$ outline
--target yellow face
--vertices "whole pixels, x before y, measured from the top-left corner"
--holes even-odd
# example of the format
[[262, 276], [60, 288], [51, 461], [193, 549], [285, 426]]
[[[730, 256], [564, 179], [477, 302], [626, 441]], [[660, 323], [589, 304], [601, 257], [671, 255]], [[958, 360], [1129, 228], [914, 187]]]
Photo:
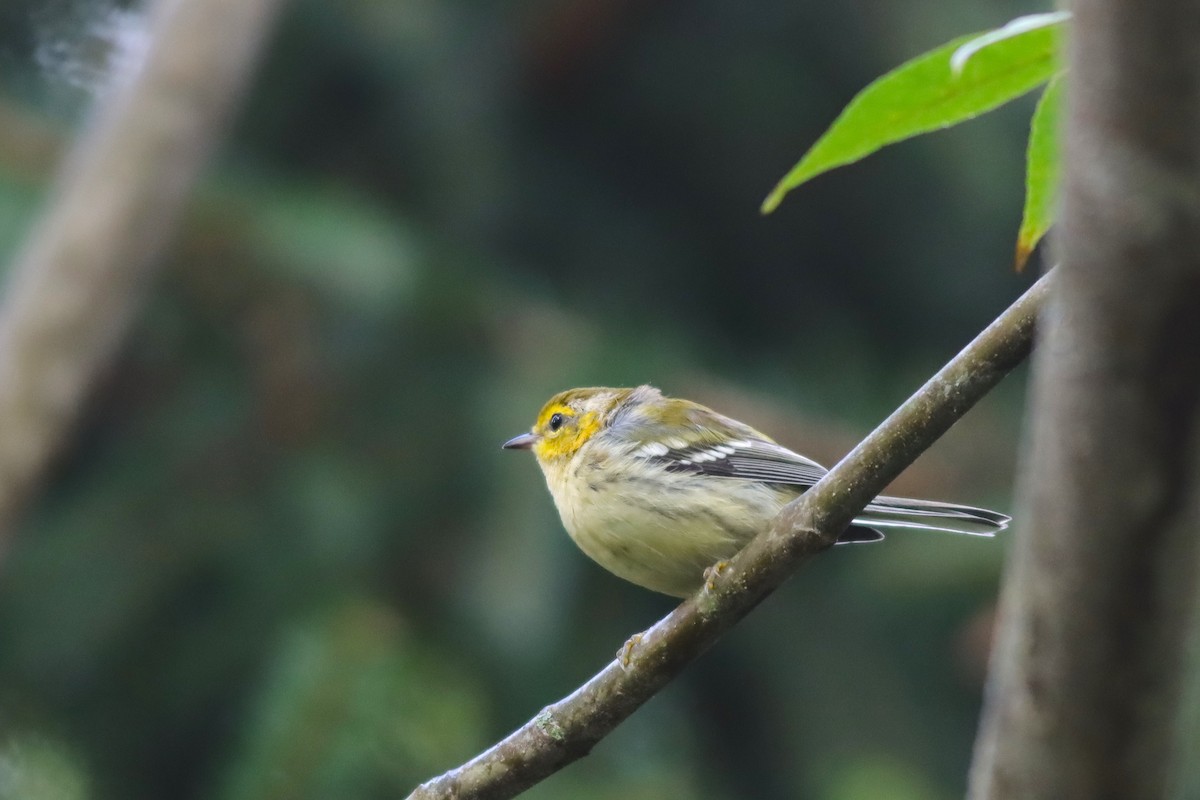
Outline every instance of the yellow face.
[[552, 401], [543, 408], [534, 427], [534, 432], [539, 438], [532, 448], [538, 460], [549, 461], [561, 458], [570, 458], [600, 427], [598, 415], [593, 411], [581, 411], [563, 402]]
[[617, 401], [620, 393], [629, 390], [595, 389], [573, 389], [556, 395], [543, 407], [531, 432], [514, 438], [503, 446], [509, 449], [531, 449], [541, 463], [550, 463], [571, 457], [601, 428], [605, 412]]

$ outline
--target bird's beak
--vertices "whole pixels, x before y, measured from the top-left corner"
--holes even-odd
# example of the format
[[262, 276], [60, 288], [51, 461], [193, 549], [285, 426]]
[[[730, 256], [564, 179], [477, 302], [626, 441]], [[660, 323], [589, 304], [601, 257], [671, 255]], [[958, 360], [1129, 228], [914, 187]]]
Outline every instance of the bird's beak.
[[539, 437], [532, 433], [524, 433], [513, 438], [505, 442], [502, 446], [503, 449], [530, 449], [535, 443]]

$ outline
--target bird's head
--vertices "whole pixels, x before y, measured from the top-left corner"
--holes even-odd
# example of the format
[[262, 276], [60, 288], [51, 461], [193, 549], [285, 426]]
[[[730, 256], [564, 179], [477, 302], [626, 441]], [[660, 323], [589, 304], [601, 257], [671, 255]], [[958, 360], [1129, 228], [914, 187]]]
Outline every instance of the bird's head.
[[610, 423], [613, 415], [637, 390], [629, 388], [590, 387], [567, 390], [552, 397], [542, 408], [531, 431], [513, 438], [503, 444], [504, 449], [531, 449], [542, 465], [566, 462], [597, 433]]

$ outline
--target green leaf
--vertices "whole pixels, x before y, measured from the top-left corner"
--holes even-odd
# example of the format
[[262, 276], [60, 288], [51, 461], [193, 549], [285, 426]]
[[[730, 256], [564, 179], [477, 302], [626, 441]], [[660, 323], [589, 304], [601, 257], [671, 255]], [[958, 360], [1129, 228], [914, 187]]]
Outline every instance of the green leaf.
[[1023, 268], [1033, 250], [1053, 223], [1057, 212], [1057, 199], [1060, 180], [1060, 164], [1058, 138], [1063, 76], [1059, 75], [1050, 81], [1039, 100], [1032, 118], [1027, 151], [1026, 190], [1023, 215], [1017, 241], [1015, 262], [1018, 272]]
[[1015, 19], [1000, 28], [981, 35], [963, 45], [952, 55], [950, 63], [952, 71], [956, 74], [960, 74], [969, 60], [980, 51], [999, 42], [1039, 28], [1061, 25], [1071, 18], [1071, 12], [1061, 11], [1023, 16]]
[[969, 54], [958, 74], [951, 67], [951, 59], [962, 48], [991, 34], [978, 34], [962, 37], [905, 63], [868, 85], [849, 103], [832, 125], [779, 183], [762, 204], [763, 214], [773, 211], [789, 191], [823, 172], [861, 159], [888, 144], [965, 121], [1023, 95], [1051, 77], [1058, 69], [1062, 21], [1008, 33]]

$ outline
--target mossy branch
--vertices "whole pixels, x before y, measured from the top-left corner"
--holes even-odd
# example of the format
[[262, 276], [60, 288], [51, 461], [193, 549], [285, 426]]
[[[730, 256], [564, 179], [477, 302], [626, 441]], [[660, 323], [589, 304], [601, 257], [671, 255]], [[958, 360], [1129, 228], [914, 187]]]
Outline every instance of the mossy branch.
[[592, 747], [669, 682], [810, 558], [832, 545], [851, 520], [905, 468], [940, 437], [1030, 352], [1036, 316], [1048, 291], [1049, 274], [1042, 278], [825, 476], [817, 485], [782, 510], [769, 529], [758, 536], [702, 589], [645, 632], [632, 638], [621, 655], [569, 696], [541, 710], [532, 720], [475, 758], [417, 787], [409, 800], [436, 798], [510, 798], [588, 753]]

